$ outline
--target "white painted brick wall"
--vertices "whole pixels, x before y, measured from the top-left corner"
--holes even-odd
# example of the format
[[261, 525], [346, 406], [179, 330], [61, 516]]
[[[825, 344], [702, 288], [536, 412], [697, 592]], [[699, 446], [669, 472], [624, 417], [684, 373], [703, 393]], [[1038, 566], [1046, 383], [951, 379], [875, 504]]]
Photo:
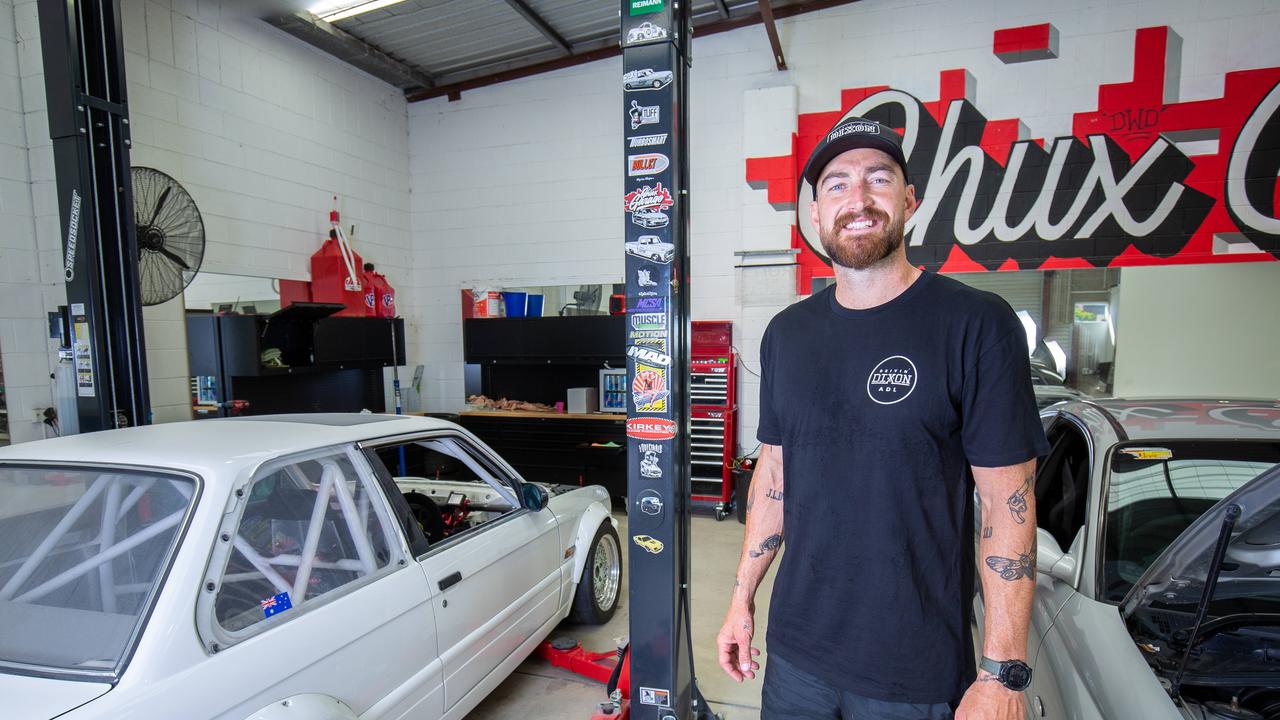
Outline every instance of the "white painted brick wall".
[[[796, 113], [837, 110], [842, 88], [888, 84], [928, 101], [937, 100], [939, 71], [966, 67], [974, 77], [977, 107], [990, 119], [1021, 117], [1031, 137], [1070, 135], [1072, 113], [1096, 108], [1098, 85], [1131, 80], [1134, 29], [1169, 23], [1184, 41], [1180, 94], [1183, 100], [1219, 96], [1225, 71], [1280, 65], [1280, 44], [1273, 42], [1280, 6], [1261, 0], [1221, 3], [1214, 0], [1136, 0], [1125, 2], [1038, 0], [904, 0], [864, 1], [782, 20], [778, 27], [789, 69], [778, 73], [762, 26], [695, 39], [691, 87], [692, 298], [694, 319], [732, 319], [745, 366], [758, 371], [758, 340], [772, 314], [795, 299], [793, 270], [734, 270], [734, 251], [788, 246], [792, 217], [768, 205], [764, 191], [750, 188], [745, 181], [745, 158], [788, 153]], [[617, 202], [622, 188], [619, 58], [464, 93], [457, 103], [441, 98], [409, 105], [416, 305], [405, 311], [422, 319], [422, 339], [417, 348], [427, 366], [423, 392], [427, 410], [456, 410], [463, 402], [459, 288], [474, 282], [551, 285], [620, 280], [622, 221]], [[1051, 21], [1060, 31], [1060, 59], [1007, 65], [990, 52], [994, 29]], [[743, 372], [740, 444], [753, 449], [758, 405], [756, 378]]]
[[[309, 280], [309, 259], [327, 232], [331, 196], [338, 194], [344, 225], [356, 225], [356, 249], [386, 275], [404, 304], [412, 298], [407, 111], [402, 92], [282, 33], [255, 18], [260, 6], [251, 0], [121, 0], [135, 166], [152, 166], [178, 179], [201, 209], [207, 240], [203, 271]], [[0, 343], [10, 407], [19, 418], [53, 402], [47, 376], [54, 361], [42, 317], [66, 301], [59, 270], [61, 245], [34, 0], [0, 0], [0, 218], [7, 230], [0, 239]], [[154, 419], [164, 421], [190, 417], [182, 305], [176, 301], [143, 311]], [[39, 425], [15, 428], [15, 441], [40, 437]], [[406, 335], [415, 345], [420, 323], [408, 317]], [[29, 302], [35, 289], [43, 304]]]

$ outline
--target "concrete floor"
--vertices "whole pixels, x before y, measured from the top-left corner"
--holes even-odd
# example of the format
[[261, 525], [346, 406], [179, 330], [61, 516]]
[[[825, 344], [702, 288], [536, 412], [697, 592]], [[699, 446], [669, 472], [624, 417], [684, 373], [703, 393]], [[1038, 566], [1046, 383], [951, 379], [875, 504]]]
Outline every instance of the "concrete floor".
[[[692, 562], [691, 613], [695, 669], [700, 689], [714, 710], [729, 720], [759, 720], [761, 673], [755, 681], [734, 682], [718, 666], [715, 639], [726, 612], [745, 529], [732, 517], [719, 523], [709, 516], [695, 515], [692, 519]], [[468, 716], [466, 720], [586, 720], [605, 698], [604, 686], [553, 666], [539, 657], [530, 657]], [[602, 626], [577, 626], [566, 623], [553, 632], [551, 638], [566, 636], [579, 640], [587, 650], [604, 652], [616, 647], [616, 639], [629, 634], [624, 566], [623, 596], [613, 620]], [[774, 573], [772, 569], [756, 596], [757, 647], [762, 649]], [[619, 534], [625, 545], [627, 539], [625, 515], [614, 513], [621, 524]], [[767, 654], [760, 655], [763, 668]]]

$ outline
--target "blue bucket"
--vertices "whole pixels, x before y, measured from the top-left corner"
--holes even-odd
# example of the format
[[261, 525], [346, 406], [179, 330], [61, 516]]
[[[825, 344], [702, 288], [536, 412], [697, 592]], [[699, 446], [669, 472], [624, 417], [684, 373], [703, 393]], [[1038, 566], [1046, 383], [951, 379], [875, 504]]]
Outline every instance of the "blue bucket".
[[541, 317], [543, 314], [544, 295], [540, 294], [529, 294], [527, 298], [527, 303], [526, 314], [530, 317]]
[[502, 294], [504, 302], [506, 317], [526, 317], [526, 310], [527, 294], [523, 292], [503, 291]]

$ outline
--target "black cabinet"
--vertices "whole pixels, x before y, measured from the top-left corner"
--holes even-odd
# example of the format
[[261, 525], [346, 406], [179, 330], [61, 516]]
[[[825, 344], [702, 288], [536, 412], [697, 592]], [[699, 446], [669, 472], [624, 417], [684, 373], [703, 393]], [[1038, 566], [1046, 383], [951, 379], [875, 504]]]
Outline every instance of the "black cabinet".
[[[603, 485], [615, 498], [626, 495], [626, 453], [625, 418], [581, 419], [527, 416], [523, 417], [491, 416], [484, 413], [462, 413], [457, 422], [477, 436], [499, 454], [527, 480], [575, 485]], [[616, 447], [600, 446], [612, 442]]]
[[565, 317], [470, 319], [464, 320], [464, 356], [467, 363], [518, 363], [598, 365], [608, 361], [619, 367], [625, 361], [626, 319], [624, 315], [610, 316], [569, 316]]

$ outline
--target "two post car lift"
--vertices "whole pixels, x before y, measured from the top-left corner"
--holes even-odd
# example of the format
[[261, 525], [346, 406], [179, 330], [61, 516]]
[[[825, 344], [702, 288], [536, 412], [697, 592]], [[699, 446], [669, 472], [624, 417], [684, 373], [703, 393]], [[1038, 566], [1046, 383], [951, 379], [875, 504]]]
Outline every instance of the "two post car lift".
[[[613, 716], [647, 720], [684, 720], [712, 717], [694, 682], [689, 623], [689, 331], [688, 79], [692, 26], [689, 0], [620, 0], [623, 65], [621, 121], [625, 163], [624, 210], [628, 337], [628, 375], [632, 389], [628, 410], [629, 587], [630, 653], [619, 665], [623, 699]], [[63, 321], [64, 345], [70, 346], [76, 377], [76, 401], [81, 432], [149, 423], [149, 404], [129, 157], [130, 135], [119, 0], [38, 0], [38, 9], [50, 129], [54, 152], [68, 308]], [[663, 227], [651, 228], [659, 214], [668, 220]], [[646, 213], [643, 227], [633, 214]], [[578, 652], [577, 660], [598, 658]]]

